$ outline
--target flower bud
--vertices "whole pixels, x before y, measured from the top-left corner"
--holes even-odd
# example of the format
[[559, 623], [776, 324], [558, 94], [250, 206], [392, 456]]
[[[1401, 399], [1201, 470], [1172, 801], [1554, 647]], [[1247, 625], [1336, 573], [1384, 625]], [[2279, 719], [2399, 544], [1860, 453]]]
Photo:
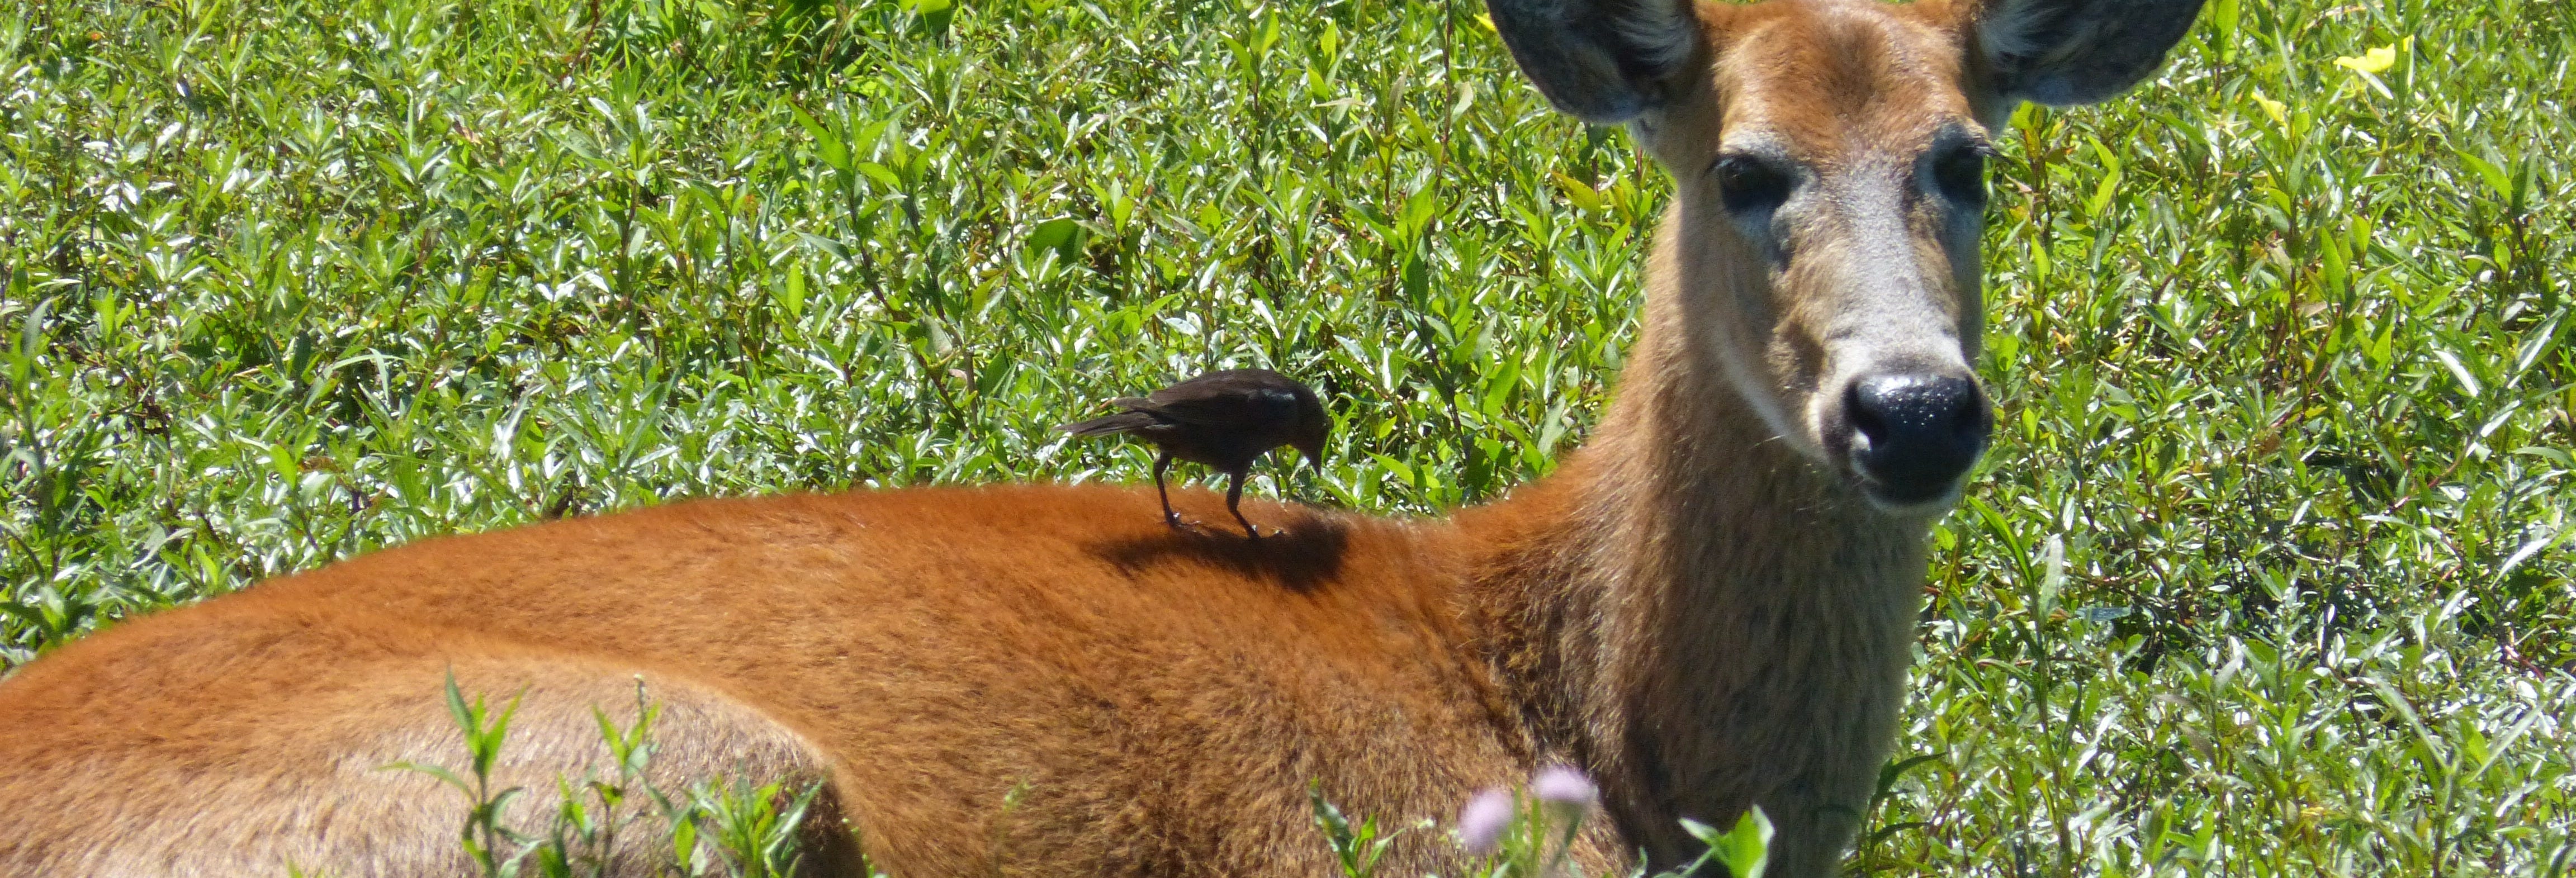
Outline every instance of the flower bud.
[[1457, 830], [1461, 844], [1469, 853], [1479, 855], [1492, 853], [1499, 846], [1500, 840], [1512, 821], [1516, 810], [1513, 797], [1502, 789], [1488, 789], [1476, 795], [1462, 809], [1458, 819]]
[[1568, 826], [1579, 824], [1598, 806], [1598, 787], [1580, 771], [1564, 765], [1552, 765], [1544, 768], [1536, 775], [1530, 786], [1533, 797], [1557, 820]]

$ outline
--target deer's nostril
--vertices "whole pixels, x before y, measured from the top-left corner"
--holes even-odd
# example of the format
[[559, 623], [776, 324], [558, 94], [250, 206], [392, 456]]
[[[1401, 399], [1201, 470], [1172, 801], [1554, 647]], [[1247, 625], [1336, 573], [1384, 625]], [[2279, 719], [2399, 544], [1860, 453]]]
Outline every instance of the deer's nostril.
[[1930, 502], [1949, 494], [1983, 450], [1991, 428], [1991, 413], [1974, 380], [1963, 376], [1905, 372], [1867, 375], [1853, 382], [1846, 391], [1846, 416], [1854, 433], [1851, 451], [1853, 465], [1882, 500], [1902, 504]]

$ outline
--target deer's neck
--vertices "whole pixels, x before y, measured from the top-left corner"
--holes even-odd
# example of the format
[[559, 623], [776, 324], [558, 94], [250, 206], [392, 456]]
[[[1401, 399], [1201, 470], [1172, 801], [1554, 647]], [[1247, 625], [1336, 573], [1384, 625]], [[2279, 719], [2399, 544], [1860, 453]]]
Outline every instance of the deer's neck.
[[1893, 518], [1870, 508], [1828, 471], [1774, 436], [1690, 333], [1692, 300], [1710, 297], [1726, 266], [1697, 270], [1675, 258], [1668, 226], [1653, 263], [1647, 315], [1616, 400], [1592, 441], [1551, 477], [1459, 520], [1481, 551], [1468, 603], [1485, 650], [1540, 759], [1573, 762], [1595, 773], [1627, 845], [1642, 845], [1659, 864], [1690, 849], [1677, 818], [1729, 825], [1748, 804], [1761, 803], [1776, 821], [1826, 835], [1845, 835], [1856, 824], [1894, 728], [1923, 571], [1924, 522]]

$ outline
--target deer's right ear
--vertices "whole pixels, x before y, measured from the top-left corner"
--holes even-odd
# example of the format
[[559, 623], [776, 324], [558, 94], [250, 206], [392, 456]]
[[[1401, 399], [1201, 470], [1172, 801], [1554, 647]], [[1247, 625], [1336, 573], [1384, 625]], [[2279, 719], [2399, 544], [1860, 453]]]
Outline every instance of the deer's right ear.
[[1625, 123], [1658, 106], [1667, 94], [1673, 79], [1690, 61], [1704, 39], [1690, 0], [1487, 0], [1493, 23], [1523, 72], [1558, 109], [1589, 122], [1606, 125]]

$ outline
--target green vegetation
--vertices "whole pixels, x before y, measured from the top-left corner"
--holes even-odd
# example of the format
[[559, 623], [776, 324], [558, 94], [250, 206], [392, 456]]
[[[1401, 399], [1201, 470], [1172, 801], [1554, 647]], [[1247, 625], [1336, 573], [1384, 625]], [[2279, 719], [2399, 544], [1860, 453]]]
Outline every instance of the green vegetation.
[[[658, 746], [651, 735], [662, 709], [639, 678], [631, 723], [623, 724], [596, 704], [591, 708], [608, 760], [580, 777], [558, 777], [554, 791], [495, 787], [494, 770], [507, 743], [510, 723], [521, 701], [515, 696], [496, 712], [482, 695], [468, 700], [450, 674], [445, 687], [447, 706], [469, 757], [463, 769], [401, 761], [378, 769], [423, 773], [466, 796], [468, 806], [457, 840], [472, 873], [490, 878], [568, 878], [622, 874], [619, 851], [639, 848], [669, 851], [660, 861], [671, 878], [781, 878], [794, 874], [801, 852], [799, 831], [822, 786], [817, 782], [752, 784], [714, 779], [700, 780], [685, 790], [667, 790], [653, 783], [648, 770]], [[511, 805], [543, 798], [547, 813], [532, 816], [524, 803], [514, 815]], [[516, 826], [513, 817], [544, 825], [541, 829]]]
[[[1271, 7], [1212, 0], [720, 4], [711, 0], [0, 1], [0, 491], [0, 667], [103, 624], [387, 544], [697, 495], [1025, 479], [1142, 479], [1145, 452], [1048, 433], [1097, 399], [1217, 365], [1270, 365], [1324, 384], [1343, 423], [1330, 471], [1286, 486], [1303, 497], [1376, 512], [1422, 512], [1483, 498], [1543, 472], [1596, 415], [1630, 330], [1637, 262], [1664, 185], [1616, 133], [1555, 117], [1515, 75], [1468, 0]], [[2576, 853], [2576, 642], [2568, 533], [2576, 218], [2567, 99], [2576, 93], [2576, 6], [2541, 0], [2216, 0], [2159, 84], [2099, 109], [2021, 112], [2003, 132], [1991, 218], [1987, 375], [2004, 411], [1995, 452], [1939, 541], [1908, 733], [1853, 868], [1885, 875], [2563, 875]]]

